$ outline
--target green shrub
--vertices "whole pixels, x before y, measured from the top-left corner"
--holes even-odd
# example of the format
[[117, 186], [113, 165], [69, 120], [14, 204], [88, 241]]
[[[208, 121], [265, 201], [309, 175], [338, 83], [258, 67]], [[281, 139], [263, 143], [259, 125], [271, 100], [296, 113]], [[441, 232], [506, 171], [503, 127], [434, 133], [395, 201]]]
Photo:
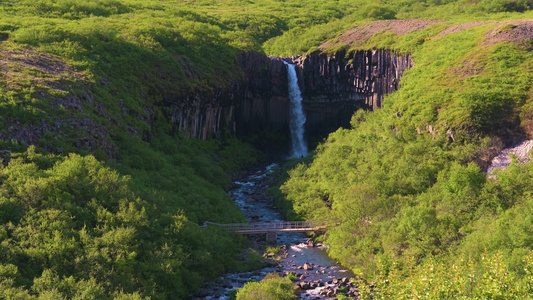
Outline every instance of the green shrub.
[[245, 286], [238, 290], [236, 300], [253, 300], [257, 299], [272, 300], [288, 300], [296, 298], [291, 281], [287, 278], [281, 278], [276, 272], [268, 275], [261, 282], [248, 282]]
[[292, 281], [292, 282], [297, 281], [297, 279], [294, 272], [291, 271], [287, 276], [288, 279]]
[[265, 249], [265, 253], [273, 253], [275, 254], [279, 253], [280, 249], [280, 246], [276, 246], [274, 247], [268, 247]]

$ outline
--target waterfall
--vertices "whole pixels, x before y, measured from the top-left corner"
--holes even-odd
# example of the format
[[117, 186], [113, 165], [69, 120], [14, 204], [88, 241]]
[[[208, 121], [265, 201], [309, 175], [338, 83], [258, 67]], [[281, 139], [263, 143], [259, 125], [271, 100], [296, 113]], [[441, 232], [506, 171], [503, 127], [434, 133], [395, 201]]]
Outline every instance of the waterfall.
[[288, 80], [290, 100], [290, 126], [292, 146], [292, 150], [291, 157], [302, 157], [308, 155], [308, 150], [304, 138], [304, 125], [306, 121], [306, 118], [303, 111], [301, 102], [302, 102], [301, 92], [299, 86], [295, 66], [284, 61], [287, 66], [288, 74]]

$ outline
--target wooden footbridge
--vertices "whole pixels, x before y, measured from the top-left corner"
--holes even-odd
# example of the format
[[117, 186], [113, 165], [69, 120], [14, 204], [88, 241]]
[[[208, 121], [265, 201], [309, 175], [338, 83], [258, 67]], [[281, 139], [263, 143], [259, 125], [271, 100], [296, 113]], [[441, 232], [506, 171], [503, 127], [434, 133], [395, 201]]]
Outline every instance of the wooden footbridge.
[[267, 240], [272, 241], [276, 241], [276, 232], [307, 232], [324, 230], [329, 226], [333, 226], [338, 225], [325, 221], [285, 221], [283, 222], [259, 222], [245, 223], [225, 224], [221, 224], [209, 222], [204, 222], [204, 227], [211, 226], [218, 226], [226, 228], [237, 233], [246, 234], [256, 234], [267, 233]]

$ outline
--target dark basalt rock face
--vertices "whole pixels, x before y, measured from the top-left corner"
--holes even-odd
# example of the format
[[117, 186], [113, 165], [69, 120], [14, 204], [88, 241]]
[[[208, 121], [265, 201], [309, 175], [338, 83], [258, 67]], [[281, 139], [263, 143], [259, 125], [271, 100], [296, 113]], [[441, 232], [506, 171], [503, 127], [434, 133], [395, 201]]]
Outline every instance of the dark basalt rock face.
[[237, 100], [235, 104], [236, 109], [235, 120], [236, 127], [234, 132], [239, 136], [246, 136], [255, 132], [270, 131], [284, 133], [289, 133], [289, 104], [287, 70], [283, 62], [278, 59], [271, 59], [265, 56], [254, 53], [246, 53], [240, 56], [239, 62], [245, 74], [244, 81], [242, 87], [242, 98]]
[[[237, 136], [244, 137], [263, 132], [272, 132], [282, 135], [289, 135], [289, 102], [287, 76], [287, 70], [281, 58], [273, 59], [257, 53], [244, 53], [239, 56], [235, 66], [243, 71], [242, 78], [231, 83], [224, 88], [215, 88], [202, 94], [186, 95], [184, 99], [175, 99], [166, 106], [166, 114], [174, 129], [183, 131], [189, 136], [203, 139], [218, 134], [225, 128]], [[306, 133], [311, 136], [324, 136], [340, 127], [348, 127], [352, 115], [359, 108], [374, 110], [383, 106], [383, 96], [398, 89], [402, 73], [413, 65], [409, 54], [398, 55], [388, 50], [374, 50], [372, 51], [357, 51], [347, 54], [341, 51], [329, 56], [318, 51], [302, 57], [282, 58], [292, 63], [296, 64], [303, 98], [303, 107], [307, 117]]]
[[189, 137], [204, 139], [208, 137], [219, 135], [223, 130], [227, 129], [232, 133], [242, 137], [250, 135], [257, 131], [271, 131], [288, 132], [288, 102], [287, 72], [282, 61], [278, 60], [273, 60], [261, 54], [249, 52], [241, 54], [237, 59], [235, 67], [243, 72], [241, 79], [235, 80], [224, 87], [209, 87], [202, 91], [179, 96], [166, 94], [162, 109], [167, 120], [171, 123], [174, 132], [181, 131]]
[[347, 54], [343, 50], [330, 56], [319, 52], [315, 52], [307, 56], [291, 59], [302, 69], [300, 82], [304, 101], [304, 109], [307, 116], [306, 131], [313, 135], [325, 135], [341, 127], [348, 127], [351, 117], [355, 111], [361, 108], [369, 110], [375, 110], [383, 106], [383, 99], [385, 95], [391, 93], [399, 88], [400, 79], [404, 72], [412, 66], [412, 61], [409, 54], [399, 55], [387, 50], [375, 50], [373, 51], [357, 51]]

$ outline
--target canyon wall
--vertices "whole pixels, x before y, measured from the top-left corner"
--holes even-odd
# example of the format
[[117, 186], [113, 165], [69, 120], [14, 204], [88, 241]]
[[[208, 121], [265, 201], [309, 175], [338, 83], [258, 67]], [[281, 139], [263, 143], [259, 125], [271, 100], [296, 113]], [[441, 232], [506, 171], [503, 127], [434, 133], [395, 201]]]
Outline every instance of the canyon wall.
[[273, 60], [264, 55], [248, 52], [240, 55], [236, 62], [236, 68], [242, 72], [240, 79], [235, 80], [225, 87], [212, 87], [196, 92], [181, 96], [169, 95], [164, 102], [162, 109], [166, 119], [170, 121], [175, 132], [180, 131], [191, 137], [204, 139], [208, 137], [219, 136], [224, 129], [238, 136], [243, 137], [259, 132], [269, 131], [276, 132], [288, 132], [288, 93], [287, 72], [282, 60]]
[[[0, 138], [28, 144], [39, 144], [46, 149], [60, 153], [71, 151], [68, 144], [109, 159], [118, 158], [111, 132], [113, 126], [150, 142], [154, 128], [160, 128], [168, 133], [183, 133], [187, 136], [203, 139], [220, 137], [227, 132], [262, 146], [288, 150], [290, 142], [288, 80], [286, 67], [281, 58], [272, 59], [258, 53], [241, 53], [235, 60], [233, 71], [228, 72], [228, 78], [218, 78], [220, 84], [212, 85], [213, 80], [207, 80], [182, 57], [175, 57], [183, 66], [184, 73], [193, 84], [182, 84], [183, 76], [162, 71], [152, 78], [140, 78], [145, 81], [139, 100], [142, 106], [133, 108], [126, 105], [120, 92], [104, 86], [111, 84], [107, 77], [93, 83], [81, 73], [55, 57], [26, 50], [3, 53], [5, 59], [10, 61], [6, 70], [16, 70], [34, 66], [45, 74], [51, 70], [60, 70], [65, 78], [71, 76], [78, 82], [75, 86], [70, 81], [45, 83], [50, 90], [56, 90], [63, 96], [51, 97], [50, 106], [63, 116], [50, 120], [43, 118], [38, 122], [26, 124], [6, 113], [0, 133]], [[376, 109], [382, 105], [383, 96], [395, 90], [403, 73], [412, 63], [409, 55], [397, 55], [386, 50], [373, 51], [339, 52], [330, 56], [317, 52], [302, 57], [282, 58], [297, 65], [303, 100], [303, 108], [307, 117], [306, 134], [316, 140], [341, 127], [348, 127], [353, 112], [359, 108]], [[116, 103], [104, 105], [95, 93], [96, 89], [110, 91]], [[69, 137], [69, 142], [64, 145], [56, 141], [54, 136]], [[94, 116], [107, 120], [110, 128], [95, 120]], [[75, 93], [61, 94], [74, 88], [80, 90]], [[32, 84], [42, 84], [42, 80], [36, 77]], [[21, 56], [26, 57], [24, 62], [16, 60]], [[140, 122], [132, 122], [130, 116]], [[113, 113], [110, 109], [118, 109]]]
[[324, 135], [341, 127], [348, 127], [353, 112], [360, 108], [371, 110], [375, 110], [382, 106], [384, 96], [398, 89], [400, 79], [405, 71], [413, 65], [409, 54], [398, 55], [388, 50], [368, 50], [348, 53], [341, 51], [329, 56], [323, 53], [315, 52], [306, 56], [293, 58], [292, 61], [299, 66], [302, 71], [301, 82], [302, 93], [304, 100], [304, 107], [307, 117], [306, 130], [312, 135]]
[[[181, 130], [189, 136], [205, 139], [226, 129], [240, 137], [247, 137], [256, 133], [272, 132], [289, 136], [289, 102], [287, 76], [287, 70], [280, 58], [272, 59], [258, 53], [242, 53], [236, 63], [243, 73], [240, 79], [235, 81], [225, 88], [214, 89], [205, 94], [187, 95], [185, 101], [171, 101], [178, 104], [166, 106], [166, 113], [176, 130]], [[303, 98], [303, 107], [307, 117], [306, 132], [308, 136], [323, 137], [340, 127], [348, 127], [352, 114], [359, 108], [374, 110], [383, 106], [383, 96], [399, 88], [399, 81], [404, 72], [412, 66], [412, 60], [408, 54], [399, 55], [387, 50], [375, 50], [371, 51], [357, 51], [347, 54], [342, 51], [331, 55], [315, 52], [305, 56], [288, 58], [282, 58], [298, 66], [299, 80]]]

